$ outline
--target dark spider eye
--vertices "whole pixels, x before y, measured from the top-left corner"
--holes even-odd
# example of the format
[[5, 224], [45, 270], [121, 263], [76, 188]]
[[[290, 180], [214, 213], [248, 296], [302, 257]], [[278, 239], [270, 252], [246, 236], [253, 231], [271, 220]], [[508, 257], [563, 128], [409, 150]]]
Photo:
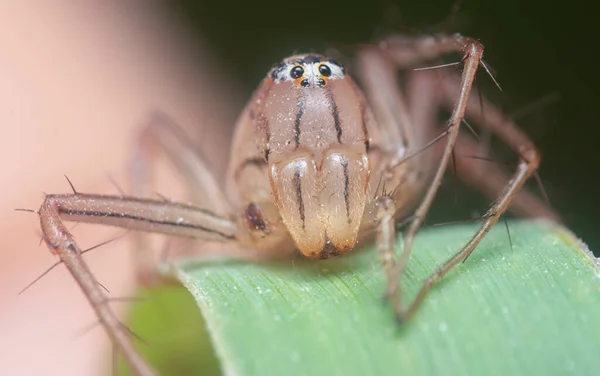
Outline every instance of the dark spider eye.
[[304, 69], [300, 66], [294, 66], [290, 71], [290, 75], [293, 79], [297, 79], [303, 76], [304, 72]]
[[331, 70], [328, 65], [323, 64], [319, 66], [319, 70], [320, 74], [326, 77], [328, 77], [332, 74]]

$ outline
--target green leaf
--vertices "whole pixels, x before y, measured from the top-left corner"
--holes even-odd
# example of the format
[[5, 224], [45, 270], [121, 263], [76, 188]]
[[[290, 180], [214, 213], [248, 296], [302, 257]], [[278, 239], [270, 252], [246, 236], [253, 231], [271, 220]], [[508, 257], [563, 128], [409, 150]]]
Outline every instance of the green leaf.
[[[255, 264], [244, 262], [200, 262], [189, 260], [176, 263], [174, 272], [196, 299], [204, 317], [223, 373], [229, 375], [523, 375], [591, 375], [600, 369], [600, 285], [598, 265], [586, 248], [565, 229], [539, 222], [509, 221], [512, 250], [504, 225], [497, 225], [466, 262], [458, 266], [432, 290], [412, 320], [400, 329], [395, 322], [390, 307], [383, 303], [384, 280], [378, 257], [373, 247], [334, 259], [316, 262], [297, 259], [293, 262]], [[418, 235], [402, 286], [406, 299], [412, 299], [424, 278], [466, 242], [476, 229], [471, 224], [423, 230]], [[186, 373], [164, 370], [162, 374], [215, 374], [200, 368]]]
[[[137, 348], [143, 355], [161, 375], [220, 375], [220, 365], [214, 354], [204, 321], [198, 311], [194, 300], [185, 289], [177, 285], [169, 285], [143, 289], [137, 294], [141, 301], [133, 306], [126, 321], [128, 326], [140, 339], [137, 344]], [[107, 375], [133, 375], [127, 364], [121, 356], [118, 363], [119, 367], [116, 373], [107, 370]]]

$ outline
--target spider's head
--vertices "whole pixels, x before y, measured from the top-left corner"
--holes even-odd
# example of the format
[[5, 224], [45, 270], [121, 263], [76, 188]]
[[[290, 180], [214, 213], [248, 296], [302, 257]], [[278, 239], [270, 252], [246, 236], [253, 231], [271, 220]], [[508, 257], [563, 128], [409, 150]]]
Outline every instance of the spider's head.
[[345, 76], [345, 71], [342, 65], [321, 55], [313, 54], [302, 54], [292, 56], [285, 59], [280, 63], [273, 67], [270, 73], [270, 77], [277, 83], [286, 81], [291, 82], [302, 87], [322, 87], [326, 86], [329, 80], [343, 79]]
[[259, 145], [264, 151], [272, 193], [281, 218], [298, 249], [309, 258], [323, 259], [343, 253], [353, 248], [356, 242], [365, 205], [370, 173], [370, 166], [367, 154], [369, 139], [367, 130], [370, 113], [363, 95], [341, 65], [321, 55], [307, 54], [288, 57], [273, 68], [259, 90], [253, 105], [255, 122], [254, 129], [258, 129], [263, 138]]

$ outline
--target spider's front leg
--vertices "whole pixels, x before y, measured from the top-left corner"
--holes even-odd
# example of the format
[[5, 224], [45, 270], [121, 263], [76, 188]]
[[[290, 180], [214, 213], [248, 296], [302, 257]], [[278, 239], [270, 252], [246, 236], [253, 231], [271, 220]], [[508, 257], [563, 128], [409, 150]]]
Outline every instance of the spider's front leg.
[[[417, 38], [392, 38], [381, 48], [373, 48], [363, 54], [363, 58], [370, 56], [370, 64], [363, 69], [366, 73], [378, 63], [387, 69], [385, 74], [377, 73], [364, 74], [370, 92], [376, 96], [375, 108], [382, 126], [392, 135], [399, 133], [391, 127], [401, 126], [400, 136], [394, 142], [400, 141], [400, 153], [388, 158], [388, 163], [384, 165], [382, 181], [387, 178], [394, 185], [392, 197], [397, 207], [396, 218], [406, 218], [409, 201], [419, 197], [415, 189], [423, 188], [425, 193], [414, 214], [409, 216], [403, 252], [396, 268], [390, 268], [391, 262], [386, 260], [394, 255], [393, 244], [388, 235], [392, 216], [386, 211], [380, 212], [384, 220], [379, 217], [378, 236], [378, 249], [389, 256], [384, 257], [387, 280], [387, 296], [390, 300], [400, 323], [411, 317], [422, 301], [429, 288], [459, 262], [467, 257], [505, 210], [539, 163], [539, 156], [533, 144], [512, 124], [499, 124], [497, 118], [491, 125], [489, 119], [483, 124], [510, 144], [521, 155], [521, 165], [511, 180], [495, 166], [490, 166], [491, 174], [507, 185], [485, 217], [480, 229], [466, 246], [428, 278], [416, 299], [406, 309], [402, 303], [399, 282], [408, 261], [413, 240], [425, 217], [436, 194], [456, 144], [463, 151], [469, 150], [466, 138], [459, 141], [459, 127], [467, 110], [473, 114], [473, 104], [467, 105], [476, 71], [481, 62], [484, 47], [478, 42], [458, 35]], [[394, 69], [414, 67], [416, 62], [437, 57], [449, 52], [462, 52], [464, 67], [461, 80], [454, 80], [451, 97], [448, 89], [440, 91], [440, 84], [435, 79], [445, 80], [432, 72], [420, 72], [408, 75], [408, 82], [417, 84], [408, 92], [410, 96], [409, 106], [405, 105], [400, 90], [390, 87], [395, 80]], [[536, 197], [526, 192], [515, 202], [522, 213], [533, 216], [553, 217], [553, 212]], [[452, 114], [444, 131], [433, 139], [425, 133], [435, 125], [438, 104], [447, 102], [452, 109]], [[423, 150], [442, 137], [448, 138], [440, 161], [435, 161]], [[486, 183], [477, 179], [470, 168], [465, 179], [483, 188]], [[483, 189], [487, 194], [498, 193], [499, 188]], [[429, 166], [436, 173], [430, 178], [425, 176]], [[382, 93], [387, 94], [387, 99], [382, 98]], [[437, 163], [437, 169], [432, 165], [432, 161]], [[425, 142], [428, 136], [431, 142]]]
[[[553, 221], [561, 221], [560, 216], [550, 207], [543, 203], [524, 188], [525, 181], [537, 170], [541, 160], [540, 152], [529, 138], [516, 124], [501, 113], [495, 106], [483, 101], [486, 110], [485, 118], [473, 97], [470, 102], [465, 106], [466, 116], [475, 120], [478, 125], [487, 129], [504, 142], [519, 156], [519, 162], [515, 172], [507, 179], [504, 173], [496, 168], [490, 169], [492, 174], [486, 173], [486, 178], [482, 178], [478, 171], [478, 166], [471, 164], [463, 164], [463, 169], [466, 173], [466, 180], [489, 194], [496, 194], [497, 196], [483, 217], [481, 225], [469, 241], [455, 254], [447, 260], [426, 279], [413, 302], [407, 311], [406, 316], [410, 317], [419, 306], [432, 286], [450, 271], [454, 266], [467, 259], [501, 216], [512, 204], [521, 215], [540, 217]], [[462, 84], [455, 80], [451, 79], [444, 82], [443, 86], [442, 99], [448, 106], [452, 106], [452, 99], [458, 90], [462, 96], [469, 96], [462, 89]], [[475, 148], [472, 141], [465, 137], [460, 137], [456, 144], [459, 151], [466, 152]]]
[[[119, 227], [140, 232], [155, 233], [220, 242], [237, 242], [240, 232], [236, 220], [216, 213], [215, 211], [191, 205], [163, 200], [155, 200], [132, 197], [85, 194], [74, 192], [73, 194], [47, 195], [38, 213], [45, 242], [53, 253], [59, 256], [81, 288], [94, 309], [100, 323], [105, 329], [114, 344], [124, 355], [134, 374], [146, 376], [156, 374], [133, 346], [131, 334], [119, 321], [109, 305], [110, 301], [82, 257], [82, 251], [62, 221], [71, 221], [93, 223]], [[163, 125], [150, 125], [145, 131], [146, 136], [151, 135], [148, 144], [159, 145], [167, 155], [172, 155], [178, 147], [183, 147], [181, 160], [172, 159], [188, 179], [194, 177], [200, 191], [211, 194], [214, 200], [225, 196], [218, 189], [214, 179], [200, 158], [195, 159], [174, 128]], [[222, 208], [227, 204], [223, 201], [215, 204], [214, 208]], [[142, 163], [136, 173], [141, 173], [146, 165]]]
[[238, 228], [235, 223], [203, 209], [188, 205], [165, 201], [140, 199], [129, 197], [109, 196], [76, 193], [60, 195], [47, 195], [39, 211], [40, 221], [44, 239], [50, 250], [60, 258], [81, 288], [94, 309], [99, 320], [115, 344], [123, 353], [136, 375], [150, 375], [154, 374], [134, 348], [128, 331], [118, 320], [109, 305], [109, 300], [82, 257], [82, 251], [62, 221], [71, 221], [102, 224], [134, 230], [218, 241], [236, 241]]
[[[380, 208], [367, 210], [367, 214], [376, 212], [378, 248], [385, 255], [385, 261], [394, 254], [394, 244], [389, 238], [389, 227], [394, 228], [394, 219], [408, 215], [407, 210], [413, 206], [411, 202], [419, 198], [421, 190], [426, 188], [426, 182], [431, 181], [418, 207], [410, 219], [403, 251], [397, 266], [391, 267], [391, 262], [384, 261], [387, 280], [386, 296], [390, 299], [397, 317], [399, 321], [405, 321], [413, 311], [405, 309], [402, 303], [399, 282], [408, 261], [414, 236], [422, 223], [441, 182], [452, 152], [464, 114], [467, 99], [479, 64], [483, 53], [483, 45], [471, 39], [457, 35], [450, 36], [440, 35], [435, 37], [396, 40], [392, 39], [384, 45], [384, 49], [373, 47], [362, 51], [361, 57], [363, 65], [362, 74], [367, 93], [370, 97], [379, 126], [387, 137], [388, 142], [382, 145], [387, 155], [378, 173], [385, 186], [386, 181], [392, 184], [394, 190], [390, 196], [395, 204], [395, 214], [390, 214], [387, 209], [382, 212]], [[449, 52], [463, 52], [464, 69], [461, 82], [461, 94], [448, 123], [446, 148], [432, 180], [428, 179], [428, 169], [432, 162], [431, 155], [425, 156], [422, 149], [427, 137], [427, 125], [431, 128], [435, 121], [435, 111], [431, 110], [437, 103], [434, 93], [434, 86], [426, 86], [426, 90], [415, 90], [408, 106], [400, 91], [390, 83], [396, 82], [395, 70], [412, 66], [417, 62], [439, 56]], [[390, 201], [382, 198], [375, 198], [374, 205], [381, 207], [381, 200], [385, 200], [387, 208]], [[412, 117], [409, 113], [409, 108], [418, 109]], [[425, 122], [417, 125], [414, 120]], [[381, 196], [388, 195], [383, 191]]]

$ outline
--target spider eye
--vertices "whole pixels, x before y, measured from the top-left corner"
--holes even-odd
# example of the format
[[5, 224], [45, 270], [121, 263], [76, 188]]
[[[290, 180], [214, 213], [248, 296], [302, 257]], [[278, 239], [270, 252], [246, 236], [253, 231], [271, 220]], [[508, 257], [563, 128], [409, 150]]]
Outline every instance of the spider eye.
[[324, 76], [327, 77], [331, 76], [332, 72], [329, 66], [324, 64], [323, 64], [319, 66], [319, 73]]
[[304, 72], [304, 69], [300, 66], [294, 66], [290, 71], [290, 75], [293, 79], [297, 79], [303, 76]]

